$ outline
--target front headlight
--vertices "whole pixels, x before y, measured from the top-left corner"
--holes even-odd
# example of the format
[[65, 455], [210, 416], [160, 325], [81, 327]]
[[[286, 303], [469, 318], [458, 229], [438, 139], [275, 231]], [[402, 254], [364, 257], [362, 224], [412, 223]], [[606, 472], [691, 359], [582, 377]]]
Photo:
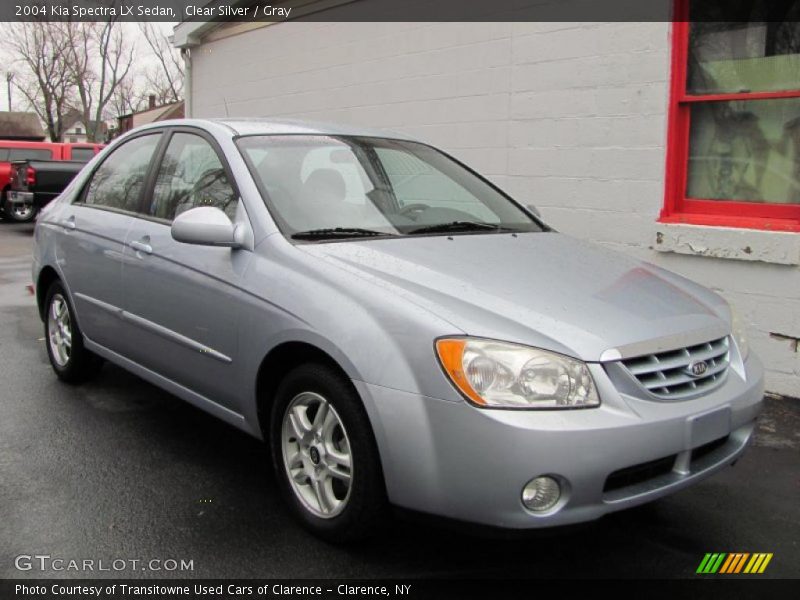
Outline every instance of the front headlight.
[[730, 307], [732, 318], [732, 333], [742, 359], [743, 361], [747, 358], [749, 351], [749, 345], [744, 324], [733, 306]]
[[474, 404], [486, 408], [556, 409], [598, 407], [600, 400], [588, 367], [584, 362], [551, 352], [526, 346], [484, 339], [453, 338], [436, 340], [436, 349], [442, 367], [454, 385]]

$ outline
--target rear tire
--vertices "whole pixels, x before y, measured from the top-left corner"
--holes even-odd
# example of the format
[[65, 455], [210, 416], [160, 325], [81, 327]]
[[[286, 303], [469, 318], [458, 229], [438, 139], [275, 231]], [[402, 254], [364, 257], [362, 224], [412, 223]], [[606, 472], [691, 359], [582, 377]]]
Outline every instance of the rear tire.
[[280, 492], [293, 513], [303, 526], [319, 537], [333, 543], [353, 542], [375, 535], [386, 521], [387, 505], [384, 481], [376, 444], [369, 420], [359, 397], [351, 382], [342, 374], [328, 365], [309, 363], [295, 368], [287, 374], [277, 389], [271, 412], [270, 439], [273, 462]]
[[45, 342], [49, 359], [54, 372], [62, 381], [72, 384], [84, 382], [96, 374], [103, 364], [102, 359], [85, 348], [83, 338], [74, 315], [74, 310], [60, 281], [54, 281], [49, 287], [46, 295], [44, 320]]
[[38, 210], [32, 205], [28, 206], [16, 204], [12, 204], [8, 199], [6, 191], [3, 195], [4, 202], [3, 215], [6, 220], [13, 223], [28, 223], [34, 220]]

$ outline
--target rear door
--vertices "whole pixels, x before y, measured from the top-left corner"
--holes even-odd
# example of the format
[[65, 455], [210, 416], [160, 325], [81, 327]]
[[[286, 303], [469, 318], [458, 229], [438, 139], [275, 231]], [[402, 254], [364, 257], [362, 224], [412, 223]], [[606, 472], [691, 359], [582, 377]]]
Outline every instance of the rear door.
[[118, 350], [121, 330], [121, 312], [123, 304], [122, 268], [124, 240], [136, 214], [140, 211], [145, 187], [151, 164], [163, 135], [157, 132], [135, 137], [118, 146], [93, 172], [77, 200], [63, 211], [59, 225], [63, 228], [59, 246], [59, 259], [74, 303], [81, 329], [89, 339], [113, 350]]
[[214, 206], [224, 211], [232, 221], [249, 224], [229, 169], [213, 139], [196, 130], [175, 130], [171, 136], [156, 171], [151, 200], [143, 217], [134, 221], [127, 235], [123, 275], [126, 319], [124, 335], [125, 354], [140, 364], [198, 393], [238, 412], [235, 382], [239, 366], [238, 345], [238, 316], [246, 299], [240, 287], [242, 276], [253, 254], [248, 250], [182, 244], [171, 237], [171, 221], [180, 213], [198, 206]]

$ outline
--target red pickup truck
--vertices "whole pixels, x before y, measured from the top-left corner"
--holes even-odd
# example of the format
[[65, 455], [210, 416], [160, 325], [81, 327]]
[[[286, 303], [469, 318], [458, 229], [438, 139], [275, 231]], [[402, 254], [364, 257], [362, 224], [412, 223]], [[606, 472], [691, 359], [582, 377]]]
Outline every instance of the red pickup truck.
[[87, 162], [105, 146], [98, 144], [89, 144], [34, 142], [0, 140], [0, 205], [5, 213], [4, 217], [8, 220], [22, 222], [30, 220], [27, 214], [16, 214], [16, 210], [26, 210], [25, 207], [12, 206], [7, 202], [11, 181], [12, 170], [10, 166], [12, 162], [27, 160], [37, 160], [74, 161]]

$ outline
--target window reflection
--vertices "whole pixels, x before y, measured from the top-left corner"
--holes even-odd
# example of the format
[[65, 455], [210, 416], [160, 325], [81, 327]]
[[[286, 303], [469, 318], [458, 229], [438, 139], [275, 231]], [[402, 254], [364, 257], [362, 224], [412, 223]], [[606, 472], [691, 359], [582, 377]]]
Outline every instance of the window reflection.
[[702, 94], [792, 90], [800, 88], [800, 0], [694, 0], [691, 4], [691, 26], [689, 44], [687, 91], [692, 94]]
[[800, 203], [800, 98], [698, 103], [691, 107], [690, 153], [686, 196], [692, 198], [774, 203]]
[[220, 159], [211, 145], [200, 136], [184, 133], [176, 133], [172, 138], [160, 166], [156, 180], [150, 212], [153, 216], [170, 221], [186, 210], [202, 206], [211, 206], [223, 210], [232, 220], [235, 216], [238, 198], [228, 180]]

